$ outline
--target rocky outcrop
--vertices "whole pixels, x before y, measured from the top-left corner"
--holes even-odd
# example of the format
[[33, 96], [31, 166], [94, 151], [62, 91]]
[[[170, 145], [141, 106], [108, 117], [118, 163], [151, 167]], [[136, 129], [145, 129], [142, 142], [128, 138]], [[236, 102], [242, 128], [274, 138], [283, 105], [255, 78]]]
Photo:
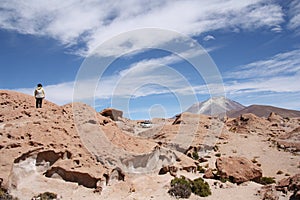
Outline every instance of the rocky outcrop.
[[[20, 156], [14, 160], [14, 163], [10, 178], [10, 187], [17, 188], [23, 177], [35, 176], [38, 174], [44, 175], [49, 178], [54, 177], [59, 177], [64, 180], [70, 182], [75, 182], [88, 188], [97, 188], [98, 182], [102, 178], [96, 177], [90, 174], [80, 171], [69, 170], [66, 168], [58, 166], [57, 163], [62, 162], [62, 166], [66, 165], [69, 161], [71, 162], [72, 155], [70, 151], [61, 152], [57, 152], [53, 150], [44, 150], [40, 148], [25, 153]], [[75, 161], [80, 162], [79, 159]]]
[[226, 124], [229, 128], [229, 131], [233, 132], [242, 133], [252, 133], [263, 132], [269, 124], [271, 122], [263, 118], [261, 118], [255, 115], [250, 113], [246, 113], [237, 118], [231, 120], [227, 120]]
[[177, 158], [176, 154], [172, 151], [167, 149], [156, 146], [152, 152], [144, 154], [137, 155], [133, 155], [123, 159], [121, 159], [122, 167], [122, 169], [126, 171], [135, 173], [148, 172], [153, 171], [160, 170], [163, 166], [172, 164], [176, 162]]
[[176, 115], [176, 117], [173, 123], [171, 124], [174, 125], [175, 125], [183, 123], [183, 119], [182, 121], [181, 116], [183, 114], [180, 114]]
[[172, 124], [172, 125], [183, 124], [188, 124], [195, 123], [197, 120], [197, 122], [203, 117], [209, 117], [207, 116], [196, 114], [185, 112], [177, 115], [176, 115], [175, 119]]
[[293, 130], [292, 131], [282, 135], [277, 139], [277, 144], [278, 148], [283, 149], [286, 151], [295, 152], [299, 152], [300, 150], [300, 127], [298, 127]]
[[261, 197], [262, 200], [279, 200], [279, 196], [274, 185], [266, 185], [262, 187], [258, 192], [258, 193]]
[[203, 176], [203, 178], [212, 179], [216, 176], [214, 175], [212, 169], [210, 168], [206, 170]]
[[262, 171], [259, 167], [255, 165], [249, 160], [243, 157], [221, 157], [216, 160], [216, 167], [218, 171], [218, 173], [222, 179], [227, 179], [234, 183], [238, 183], [239, 184], [244, 182], [253, 180], [254, 181], [259, 181], [262, 176]]
[[117, 180], [118, 181], [124, 181], [125, 179], [125, 174], [119, 167], [115, 167], [117, 168], [114, 168], [111, 172], [109, 176], [109, 181]]
[[97, 188], [97, 182], [101, 180], [100, 178], [93, 177], [89, 174], [75, 171], [68, 171], [61, 167], [52, 167], [52, 168], [48, 170], [44, 173], [46, 177], [52, 177], [55, 175], [57, 175], [66, 181], [78, 183], [80, 185], [82, 185], [88, 188]]
[[108, 108], [103, 110], [99, 113], [103, 116], [108, 117], [115, 121], [118, 121], [121, 117], [122, 119], [123, 113], [123, 112], [119, 110], [111, 108]]
[[297, 174], [293, 176], [288, 178], [283, 178], [285, 179], [280, 180], [276, 186], [276, 188], [278, 191], [282, 191], [284, 192], [288, 191], [293, 192], [293, 194], [290, 199], [300, 199], [300, 174]]
[[279, 123], [283, 122], [283, 117], [282, 117], [276, 113], [275, 112], [271, 112], [267, 119], [268, 119], [268, 121], [272, 122]]
[[169, 171], [170, 175], [171, 175], [175, 177], [176, 177], [176, 172], [177, 174], [178, 168], [175, 166], [171, 165], [169, 166], [163, 166], [160, 170], [158, 174], [161, 175], [167, 174]]

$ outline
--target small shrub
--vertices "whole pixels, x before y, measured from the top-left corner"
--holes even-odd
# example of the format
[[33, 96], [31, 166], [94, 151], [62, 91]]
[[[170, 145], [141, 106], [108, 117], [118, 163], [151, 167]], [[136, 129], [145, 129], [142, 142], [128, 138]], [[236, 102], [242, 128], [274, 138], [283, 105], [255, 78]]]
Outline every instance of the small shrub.
[[265, 185], [271, 184], [276, 182], [273, 177], [261, 177], [259, 181], [260, 184]]
[[174, 186], [167, 192], [172, 196], [173, 196], [177, 198], [189, 198], [191, 195], [191, 191], [192, 193], [190, 186], [179, 184]]
[[228, 176], [230, 177], [220, 177], [219, 180], [223, 183], [228, 182], [226, 181], [233, 183], [235, 183], [235, 180], [233, 176]]
[[195, 160], [198, 160], [199, 158], [198, 152], [196, 151], [195, 150], [192, 154], [192, 158]]
[[171, 184], [171, 189], [167, 192], [172, 196], [173, 196], [177, 198], [189, 198], [192, 192], [197, 195], [203, 197], [205, 197], [211, 195], [211, 191], [208, 183], [203, 180], [202, 178], [198, 178], [192, 181], [189, 180], [184, 177], [180, 177], [182, 178], [176, 178], [172, 179]]
[[171, 188], [172, 186], [181, 185], [185, 185], [190, 186], [190, 181], [188, 180], [183, 176], [179, 178], [175, 177], [175, 178], [171, 180]]
[[50, 200], [57, 199], [57, 194], [49, 192], [45, 192], [40, 194], [37, 196], [35, 196], [31, 199], [34, 200], [36, 199], [41, 200]]
[[197, 166], [197, 171], [199, 171], [199, 173], [205, 173], [205, 169], [201, 166]]
[[211, 195], [211, 191], [208, 183], [206, 182], [201, 178], [196, 178], [198, 179], [193, 180], [191, 184], [191, 188], [193, 193], [201, 197], [205, 197]]
[[167, 192], [172, 196], [173, 196], [177, 198], [189, 198], [191, 194], [191, 188], [190, 181], [185, 178], [186, 177], [181, 177], [179, 178], [175, 177], [175, 178], [171, 180], [171, 189]]

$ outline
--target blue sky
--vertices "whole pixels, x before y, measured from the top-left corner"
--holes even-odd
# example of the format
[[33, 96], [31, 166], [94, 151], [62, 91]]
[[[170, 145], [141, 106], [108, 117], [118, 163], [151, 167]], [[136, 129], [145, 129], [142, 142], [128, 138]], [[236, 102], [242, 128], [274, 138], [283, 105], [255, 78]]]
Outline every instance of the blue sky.
[[[203, 1], [199, 0], [181, 1], [166, 0], [152, 1], [147, 0], [113, 1], [90, 0], [84, 1], [71, 0], [61, 1], [57, 0], [49, 1], [28, 0], [26, 1], [2, 0], [0, 4], [0, 64], [1, 68], [0, 79], [0, 89], [9, 89], [31, 94], [36, 84], [40, 82], [44, 85], [47, 99], [61, 105], [72, 102], [74, 84], [80, 70], [91, 55], [108, 55], [114, 57], [114, 61], [99, 78], [98, 87], [94, 92], [94, 105], [97, 110], [112, 106], [123, 110], [128, 118], [170, 117], [186, 109], [195, 101], [204, 101], [212, 95], [208, 89], [207, 84], [186, 59], [167, 51], [147, 48], [152, 45], [162, 46], [175, 38], [169, 35], [141, 34], [123, 41], [116, 41], [119, 35], [138, 29], [155, 28], [178, 33], [197, 41], [207, 52], [216, 65], [222, 79], [226, 96], [245, 105], [256, 104], [266, 104], [286, 108], [300, 110], [300, 1], [296, 0], [221, 0]], [[190, 101], [182, 102], [178, 98], [178, 94], [187, 97]], [[106, 41], [114, 41], [114, 46], [104, 46]], [[186, 51], [184, 55], [190, 56], [193, 52]], [[139, 50], [119, 56], [134, 49]], [[193, 92], [187, 95], [187, 88]]]

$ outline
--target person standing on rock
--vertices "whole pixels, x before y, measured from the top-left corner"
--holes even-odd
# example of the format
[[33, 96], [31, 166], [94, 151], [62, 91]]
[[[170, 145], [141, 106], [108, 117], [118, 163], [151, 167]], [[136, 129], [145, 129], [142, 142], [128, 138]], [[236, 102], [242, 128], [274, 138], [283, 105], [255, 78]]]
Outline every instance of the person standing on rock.
[[42, 88], [42, 84], [39, 83], [37, 86], [37, 87], [34, 92], [34, 95], [36, 99], [36, 108], [42, 108], [42, 102], [45, 97], [45, 93], [43, 87]]

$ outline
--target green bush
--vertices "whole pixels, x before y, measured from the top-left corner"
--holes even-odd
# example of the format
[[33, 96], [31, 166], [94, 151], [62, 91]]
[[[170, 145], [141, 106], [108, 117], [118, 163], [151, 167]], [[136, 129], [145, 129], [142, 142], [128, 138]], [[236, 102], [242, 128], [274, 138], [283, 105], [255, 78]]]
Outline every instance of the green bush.
[[177, 198], [189, 198], [191, 194], [191, 190], [190, 181], [185, 178], [186, 177], [181, 177], [179, 178], [175, 177], [175, 178], [171, 180], [171, 189], [167, 192], [172, 196], [173, 196]]
[[190, 181], [183, 176], [179, 178], [175, 177], [175, 178], [171, 180], [171, 188], [172, 186], [181, 185], [185, 185], [190, 186]]
[[201, 197], [205, 197], [211, 195], [211, 191], [208, 183], [206, 182], [201, 178], [198, 178], [194, 180], [193, 181], [191, 185], [192, 192], [197, 195]]
[[189, 198], [192, 192], [196, 195], [200, 196], [201, 197], [205, 197], [211, 195], [211, 191], [208, 183], [203, 180], [202, 178], [198, 178], [192, 181], [189, 180], [184, 177], [178, 178], [177, 177], [171, 180], [171, 188], [168, 192], [170, 195], [179, 198]]
[[174, 186], [167, 192], [172, 196], [173, 196], [177, 198], [189, 198], [191, 195], [191, 190], [190, 186], [188, 186], [183, 184], [179, 184]]
[[259, 181], [260, 184], [265, 185], [271, 184], [276, 182], [273, 177], [261, 177]]

